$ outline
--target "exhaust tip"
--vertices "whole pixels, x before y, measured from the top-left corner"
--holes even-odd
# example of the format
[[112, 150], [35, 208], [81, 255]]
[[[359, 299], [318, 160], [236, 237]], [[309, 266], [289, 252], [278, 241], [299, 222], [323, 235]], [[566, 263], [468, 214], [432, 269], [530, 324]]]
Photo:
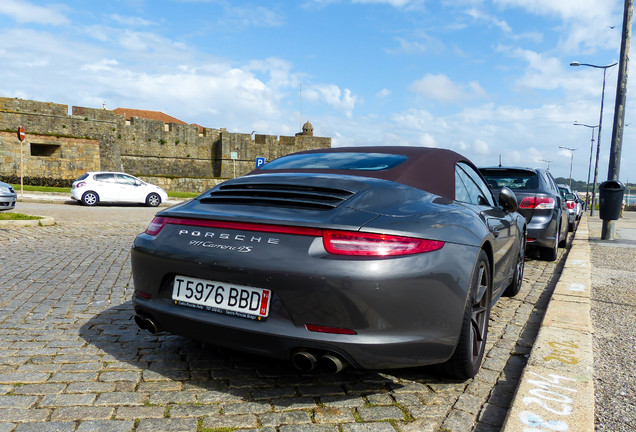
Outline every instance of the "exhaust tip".
[[343, 360], [336, 356], [331, 354], [328, 354], [321, 357], [319, 361], [319, 367], [323, 370], [330, 373], [337, 373], [341, 371], [347, 367], [348, 363], [344, 360]]
[[295, 367], [299, 370], [303, 372], [308, 372], [313, 370], [316, 368], [318, 361], [314, 354], [304, 351], [298, 351], [292, 356], [292, 361]]
[[135, 315], [134, 320], [138, 327], [144, 330], [148, 330], [150, 333], [155, 334], [158, 332], [158, 328], [156, 324], [151, 320], [150, 319], [140, 315]]

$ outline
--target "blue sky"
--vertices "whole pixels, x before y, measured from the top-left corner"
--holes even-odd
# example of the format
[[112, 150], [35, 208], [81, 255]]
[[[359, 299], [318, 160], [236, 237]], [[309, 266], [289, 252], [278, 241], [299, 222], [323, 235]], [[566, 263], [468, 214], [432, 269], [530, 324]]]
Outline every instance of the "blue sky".
[[[574, 122], [598, 125], [603, 72], [599, 69], [568, 66], [573, 61], [607, 66], [619, 59], [623, 0], [251, 0], [114, 0], [107, 2], [84, 0], [0, 0], [0, 95], [80, 106], [160, 110], [185, 121], [235, 132], [294, 135], [305, 121], [312, 122], [316, 135], [332, 137], [333, 146], [397, 145], [428, 146], [454, 149], [480, 165], [497, 165], [500, 154], [505, 165], [548, 167], [555, 176], [569, 177], [570, 152], [559, 147], [575, 148], [573, 178], [586, 181], [589, 167], [591, 129], [573, 126]], [[607, 175], [618, 67], [608, 69], [598, 179], [603, 182]], [[636, 126], [625, 128], [620, 180], [636, 182]], [[629, 93], [625, 121], [629, 125], [636, 114]]]

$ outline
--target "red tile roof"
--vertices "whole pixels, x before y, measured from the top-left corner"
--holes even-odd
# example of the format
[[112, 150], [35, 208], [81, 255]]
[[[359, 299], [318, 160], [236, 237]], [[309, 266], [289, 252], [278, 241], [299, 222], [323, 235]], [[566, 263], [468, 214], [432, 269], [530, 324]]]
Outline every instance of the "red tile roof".
[[187, 124], [187, 123], [174, 117], [158, 111], [143, 110], [126, 108], [117, 108], [113, 110], [116, 114], [124, 115], [128, 121], [131, 117], [136, 117], [148, 119], [153, 120], [157, 120], [166, 123]]

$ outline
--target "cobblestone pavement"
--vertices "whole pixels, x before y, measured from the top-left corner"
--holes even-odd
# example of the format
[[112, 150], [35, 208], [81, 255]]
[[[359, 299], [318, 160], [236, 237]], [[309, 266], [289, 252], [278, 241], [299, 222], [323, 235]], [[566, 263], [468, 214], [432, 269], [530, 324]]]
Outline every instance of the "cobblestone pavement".
[[56, 217], [55, 227], [0, 228], [0, 431], [217, 431], [250, 430], [297, 432], [496, 431], [500, 429], [565, 256], [553, 263], [528, 258], [522, 291], [514, 298], [502, 298], [492, 312], [486, 359], [478, 376], [465, 382], [451, 381], [440, 376], [436, 367], [378, 371], [357, 371], [350, 368], [336, 375], [300, 374], [289, 364], [211, 347], [171, 335], [154, 335], [138, 329], [132, 320], [129, 250], [136, 233], [143, 231], [157, 210], [140, 207], [82, 207], [78, 205], [21, 203], [18, 212]]

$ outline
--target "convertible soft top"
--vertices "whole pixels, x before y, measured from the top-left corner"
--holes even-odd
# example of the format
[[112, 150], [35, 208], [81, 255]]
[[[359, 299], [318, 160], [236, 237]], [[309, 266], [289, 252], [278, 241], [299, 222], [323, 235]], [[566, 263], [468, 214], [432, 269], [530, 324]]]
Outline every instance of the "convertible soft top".
[[372, 147], [347, 147], [320, 149], [301, 152], [293, 154], [329, 153], [386, 154], [406, 156], [406, 160], [394, 167], [380, 170], [328, 169], [322, 168], [300, 169], [271, 169], [265, 165], [252, 171], [247, 175], [264, 174], [276, 172], [303, 173], [322, 173], [361, 176], [382, 179], [392, 181], [420, 189], [450, 199], [455, 199], [455, 165], [459, 162], [465, 163], [477, 169], [467, 158], [453, 151], [445, 149], [421, 147], [389, 146], [374, 146]]

